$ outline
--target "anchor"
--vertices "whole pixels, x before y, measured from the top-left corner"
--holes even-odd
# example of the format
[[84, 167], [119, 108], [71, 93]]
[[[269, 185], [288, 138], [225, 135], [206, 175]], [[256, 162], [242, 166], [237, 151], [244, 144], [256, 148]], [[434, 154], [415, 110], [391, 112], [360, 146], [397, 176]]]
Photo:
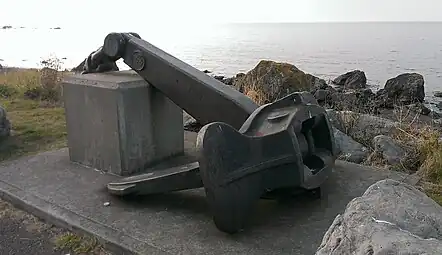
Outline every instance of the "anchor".
[[337, 155], [337, 151], [332, 130], [325, 109], [317, 105], [306, 102], [301, 93], [296, 92], [269, 104], [259, 106], [245, 95], [202, 72], [145, 41], [137, 33], [111, 33], [106, 36], [103, 46], [89, 55], [85, 62], [83, 73], [105, 72], [119, 69], [114, 62], [121, 59], [151, 85], [155, 87], [204, 126], [198, 132], [196, 145], [197, 161], [192, 163], [124, 178], [106, 185], [111, 194], [120, 196], [138, 194], [155, 194], [204, 187], [207, 199], [216, 227], [221, 231], [233, 234], [244, 228], [255, 203], [261, 198], [272, 199], [288, 196], [301, 191], [308, 191], [320, 197], [320, 187], [331, 174]]

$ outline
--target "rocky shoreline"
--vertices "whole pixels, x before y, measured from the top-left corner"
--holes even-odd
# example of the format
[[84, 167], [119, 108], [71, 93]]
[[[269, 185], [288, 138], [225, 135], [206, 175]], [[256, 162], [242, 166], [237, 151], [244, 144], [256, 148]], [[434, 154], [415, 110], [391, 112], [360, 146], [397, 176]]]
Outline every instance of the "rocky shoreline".
[[[296, 91], [302, 92], [326, 109], [334, 129], [336, 141], [341, 151], [341, 159], [360, 164], [376, 165], [393, 169], [399, 168], [408, 172], [418, 171], [419, 161], [415, 149], [416, 145], [410, 140], [404, 143], [403, 139], [397, 139], [401, 135], [406, 135], [414, 129], [426, 127], [431, 127], [437, 130], [441, 129], [442, 115], [429, 109], [424, 105], [425, 91], [424, 77], [417, 73], [403, 73], [386, 81], [385, 86], [375, 93], [367, 86], [367, 79], [364, 72], [360, 70], [356, 70], [345, 73], [337, 77], [329, 84], [323, 79], [303, 72], [293, 65], [286, 63], [278, 63], [273, 61], [263, 60], [253, 69], [247, 73], [240, 73], [232, 77], [217, 76], [206, 70], [203, 72], [247, 95], [260, 105], [268, 103]], [[190, 116], [185, 117], [185, 129], [192, 131], [198, 131], [201, 126]]]

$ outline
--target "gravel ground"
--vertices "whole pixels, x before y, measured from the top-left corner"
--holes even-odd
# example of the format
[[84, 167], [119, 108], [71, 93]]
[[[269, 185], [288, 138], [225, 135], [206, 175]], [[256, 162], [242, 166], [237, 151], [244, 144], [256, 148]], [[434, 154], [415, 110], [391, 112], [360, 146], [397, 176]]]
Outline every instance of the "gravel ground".
[[107, 251], [93, 238], [85, 236], [77, 235], [67, 231], [45, 223], [33, 216], [12, 206], [10, 203], [0, 200], [0, 255], [27, 255], [31, 254], [40, 255], [74, 255], [78, 254], [105, 255], [113, 255]]

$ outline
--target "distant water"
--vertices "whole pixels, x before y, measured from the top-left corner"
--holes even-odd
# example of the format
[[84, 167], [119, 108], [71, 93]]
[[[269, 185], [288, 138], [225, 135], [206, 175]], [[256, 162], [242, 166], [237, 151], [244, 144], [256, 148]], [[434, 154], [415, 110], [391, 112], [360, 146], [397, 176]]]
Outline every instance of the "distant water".
[[[176, 26], [172, 27], [145, 26], [131, 29], [148, 41], [188, 63], [200, 69], [207, 69], [223, 75], [232, 75], [250, 70], [262, 59], [268, 59], [292, 63], [302, 70], [326, 79], [331, 79], [349, 70], [358, 69], [365, 71], [369, 83], [375, 89], [384, 85], [386, 80], [404, 72], [418, 72], [425, 76], [427, 96], [431, 99], [432, 91], [442, 90], [442, 27], [442, 23], [320, 23], [312, 24], [287, 23], [283, 24], [230, 24], [195, 27]], [[92, 51], [101, 45], [106, 34], [111, 31], [104, 29], [92, 30], [70, 29], [53, 30], [48, 28], [28, 28], [0, 30], [0, 57], [2, 65], [26, 67], [36, 67], [41, 59], [53, 55], [64, 59], [65, 65], [68, 69], [77, 65]]]

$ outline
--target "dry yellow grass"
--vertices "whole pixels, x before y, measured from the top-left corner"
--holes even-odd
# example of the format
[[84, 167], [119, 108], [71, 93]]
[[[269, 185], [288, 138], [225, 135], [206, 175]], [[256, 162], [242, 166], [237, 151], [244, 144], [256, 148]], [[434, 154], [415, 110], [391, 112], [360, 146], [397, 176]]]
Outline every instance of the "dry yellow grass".
[[[55, 70], [49, 72], [35, 69], [12, 69], [0, 74], [0, 105], [6, 109], [7, 115], [12, 124], [11, 136], [3, 139], [0, 143], [0, 161], [17, 157], [23, 155], [35, 153], [46, 150], [63, 147], [66, 145], [66, 127], [65, 123], [64, 110], [59, 101], [61, 94], [59, 83], [63, 74], [62, 72], [54, 72]], [[53, 80], [46, 78], [51, 77]]]

